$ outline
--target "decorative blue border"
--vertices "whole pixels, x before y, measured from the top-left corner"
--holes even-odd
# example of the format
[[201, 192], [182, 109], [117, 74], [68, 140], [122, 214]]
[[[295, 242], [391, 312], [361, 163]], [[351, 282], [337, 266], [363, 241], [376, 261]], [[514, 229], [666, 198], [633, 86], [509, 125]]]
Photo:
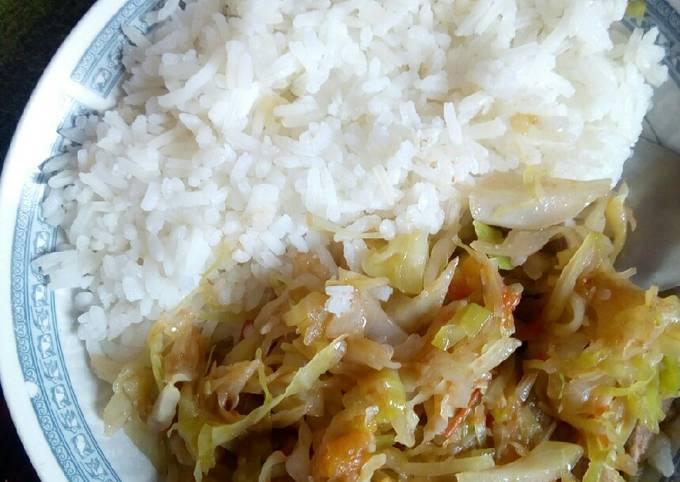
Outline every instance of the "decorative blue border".
[[146, 13], [159, 8], [163, 1], [137, 0], [129, 0], [106, 25], [98, 34], [93, 42], [84, 53], [75, 69], [71, 75], [72, 79], [103, 97], [107, 97], [120, 80], [124, 72], [121, 60], [124, 47], [129, 44], [125, 36], [121, 34], [121, 25], [130, 25], [145, 33], [149, 30], [149, 26], [145, 20]]
[[[67, 480], [75, 482], [101, 481], [106, 482], [122, 482], [111, 466], [87, 424], [70, 381], [59, 338], [54, 294], [48, 290], [43, 277], [30, 266], [31, 261], [40, 255], [54, 249], [58, 231], [41, 218], [39, 204], [45, 193], [45, 179], [37, 172], [24, 186], [17, 212], [11, 260], [11, 296], [14, 331], [21, 368], [26, 381], [34, 383], [39, 389], [31, 401], [44, 435]], [[129, 0], [106, 25], [83, 55], [72, 75], [72, 79], [103, 97], [107, 97], [122, 77], [121, 52], [127, 40], [120, 33], [120, 25], [131, 24], [145, 33], [149, 29], [143, 18], [148, 12], [159, 7], [164, 2], [155, 0]], [[659, 25], [662, 35], [659, 42], [670, 52], [667, 61], [671, 77], [680, 85], [680, 14], [663, 0], [648, 0], [647, 16], [634, 25], [647, 28], [654, 24]], [[74, 116], [83, 114], [84, 107], [75, 103], [62, 125], [72, 125]], [[68, 142], [59, 136], [53, 148], [53, 154], [60, 154], [69, 148]], [[634, 26], [629, 18], [626, 25]]]
[[680, 12], [677, 11], [664, 0], [647, 0], [647, 6], [645, 16], [640, 20], [628, 18], [624, 19], [624, 24], [630, 28], [637, 27], [647, 30], [653, 26], [658, 26], [660, 35], [657, 43], [665, 48], [667, 53], [664, 63], [668, 68], [670, 76], [674, 82], [680, 86]]
[[[41, 215], [40, 204], [47, 190], [45, 177], [37, 171], [23, 187], [17, 212], [11, 259], [11, 303], [17, 351], [24, 379], [37, 387], [37, 393], [30, 399], [46, 440], [67, 480], [74, 482], [122, 482], [112, 467], [93, 434], [80, 407], [70, 379], [60, 342], [54, 294], [47, 288], [46, 281], [40, 272], [31, 268], [31, 261], [43, 254], [55, 250], [58, 229], [46, 223]], [[150, 29], [144, 20], [146, 14], [162, 5], [164, 0], [129, 0], [110, 20], [88, 48], [71, 75], [72, 79], [103, 97], [107, 97], [122, 77], [121, 53], [128, 40], [119, 32], [122, 25], [129, 24], [145, 33]], [[57, 131], [73, 126], [75, 118], [89, 112], [86, 107], [75, 102]], [[71, 142], [58, 135], [50, 155], [62, 154], [71, 148]]]
[[58, 230], [41, 220], [39, 205], [45, 191], [40, 176], [36, 176], [23, 190], [17, 216], [11, 266], [12, 278], [12, 308], [18, 355], [25, 381], [34, 383], [38, 391], [31, 401], [45, 437], [68, 481], [81, 482], [90, 481], [121, 482], [119, 478], [103, 453], [84, 418], [71, 383], [61, 347], [57, 322], [54, 295], [46, 286], [44, 278], [36, 271], [31, 268], [31, 259], [54, 249]]

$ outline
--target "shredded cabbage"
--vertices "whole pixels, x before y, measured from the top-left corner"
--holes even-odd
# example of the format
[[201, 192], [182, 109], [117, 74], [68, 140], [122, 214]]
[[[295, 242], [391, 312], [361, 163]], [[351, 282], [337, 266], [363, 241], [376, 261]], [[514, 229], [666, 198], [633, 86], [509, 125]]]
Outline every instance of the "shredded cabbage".
[[610, 180], [594, 181], [574, 181], [563, 179], [542, 179], [540, 193], [524, 184], [518, 174], [491, 174], [479, 180], [470, 195], [470, 211], [474, 219], [488, 225], [517, 229], [541, 229], [564, 222], [576, 216], [582, 209], [595, 200], [607, 194], [610, 189]]
[[415, 443], [415, 429], [418, 423], [418, 418], [407, 402], [405, 389], [397, 371], [392, 369], [384, 369], [380, 371], [369, 374], [359, 380], [356, 388], [345, 395], [344, 404], [349, 408], [368, 407], [373, 406], [377, 407], [377, 412], [374, 417], [374, 421], [379, 424], [389, 423], [394, 428], [396, 435], [393, 440], [408, 447]]
[[626, 11], [626, 15], [639, 19], [643, 18], [646, 11], [646, 4], [644, 0], [629, 0]]
[[479, 333], [484, 325], [493, 315], [490, 311], [482, 307], [475, 303], [471, 303], [458, 310], [450, 322], [440, 328], [432, 341], [433, 345], [441, 350], [446, 351], [459, 341], [466, 337], [474, 337]]
[[511, 230], [501, 243], [493, 243], [479, 238], [471, 243], [471, 247], [478, 251], [508, 262], [510, 266], [517, 265], [521, 265], [526, 262], [527, 258], [541, 249], [553, 238], [560, 234], [564, 228], [561, 227], [553, 227], [535, 231], [519, 230]]
[[385, 309], [391, 320], [393, 321], [403, 329], [407, 331], [414, 331], [430, 321], [434, 315], [443, 305], [454, 275], [458, 261], [455, 257], [434, 281], [424, 289], [414, 298], [396, 295], [392, 297], [386, 305]]
[[272, 478], [272, 473], [275, 466], [281, 464], [285, 463], [286, 457], [284, 453], [280, 451], [275, 451], [269, 455], [263, 465], [258, 478], [258, 482], [270, 482]]
[[162, 472], [167, 469], [168, 459], [168, 453], [161, 437], [158, 432], [149, 429], [149, 427], [136, 418], [132, 418], [125, 424], [124, 429], [125, 433], [142, 452], [146, 455], [157, 470]]
[[[325, 262], [313, 254], [294, 253], [292, 271], [275, 279], [263, 306], [234, 314], [221, 304], [208, 279], [179, 308], [164, 315], [149, 331], [145, 356], [123, 364], [100, 355], [91, 359], [96, 374], [113, 385], [113, 395], [103, 412], [107, 433], [123, 428], [169, 480], [295, 480], [423, 481], [455, 478], [460, 482], [495, 480], [604, 482], [637, 472], [643, 451], [635, 443], [640, 434], [656, 434], [664, 427], [669, 401], [680, 397], [680, 302], [676, 296], [660, 297], [657, 289], [642, 290], [613, 268], [632, 219], [625, 205], [626, 188], [599, 198], [605, 184], [551, 180], [528, 171], [520, 187], [497, 186], [498, 179], [481, 180], [470, 202], [473, 219], [456, 234], [454, 227], [433, 236], [417, 231], [384, 241], [375, 232], [363, 235], [369, 247], [362, 263], [343, 260], [336, 247], [329, 248]], [[656, 437], [657, 454], [649, 458], [660, 471], [670, 472], [671, 440]], [[353, 239], [351, 231], [336, 229], [336, 239]]]
[[260, 421], [285, 399], [309, 389], [320, 376], [337, 363], [344, 354], [346, 344], [342, 336], [332, 342], [325, 348], [320, 351], [303, 367], [297, 371], [283, 394], [273, 397], [267, 389], [262, 376], [260, 377], [265, 397], [263, 404], [252, 411], [246, 416], [231, 424], [219, 425], [204, 424], [201, 428], [198, 438], [198, 458], [195, 473], [197, 479], [215, 465], [215, 448], [227, 443], [244, 433], [252, 426]]
[[665, 355], [661, 363], [659, 375], [659, 388], [662, 398], [676, 398], [680, 397], [680, 361], [679, 359]]
[[391, 285], [408, 295], [416, 295], [422, 292], [425, 269], [429, 254], [428, 237], [426, 233], [416, 232], [412, 234], [406, 234], [398, 235], [381, 248], [369, 251], [362, 263], [362, 269], [371, 277], [384, 277], [389, 279]]
[[451, 457], [445, 459], [437, 462], [410, 462], [398, 451], [394, 449], [390, 449], [383, 452], [386, 456], [386, 466], [401, 474], [424, 477], [438, 477], [447, 475], [460, 474], [456, 476], [460, 480], [461, 472], [472, 470], [482, 470], [494, 467], [494, 461], [492, 456], [488, 454], [461, 458]]
[[562, 473], [570, 471], [582, 456], [584, 450], [579, 445], [562, 442], [545, 441], [540, 444], [528, 454], [515, 462], [485, 470], [478, 470], [462, 473], [457, 475], [458, 482], [486, 482], [491, 480], [501, 482], [525, 481], [530, 482], [551, 482], [557, 480]]
[[307, 482], [311, 476], [311, 469], [310, 450], [312, 442], [312, 433], [308, 425], [303, 421], [301, 421], [298, 430], [298, 437], [295, 446], [290, 454], [285, 461], [287, 473], [297, 482]]
[[484, 242], [496, 245], [502, 243], [504, 239], [503, 233], [499, 230], [480, 221], [474, 219], [473, 226], [478, 240]]
[[562, 272], [552, 292], [546, 308], [545, 317], [548, 322], [555, 321], [561, 316], [578, 279], [588, 270], [596, 268], [602, 257], [600, 250], [600, 244], [601, 236], [595, 233], [590, 233], [584, 240], [579, 249], [575, 252]]
[[383, 466], [387, 460], [386, 454], [378, 454], [372, 456], [364, 463], [362, 467], [359, 475], [358, 482], [371, 482], [375, 472]]
[[630, 221], [631, 216], [625, 205], [625, 201], [628, 195], [628, 186], [624, 183], [619, 190], [618, 194], [610, 198], [606, 204], [605, 213], [607, 224], [613, 234], [612, 238], [613, 246], [613, 256], [616, 257], [622, 251], [627, 235], [627, 227]]

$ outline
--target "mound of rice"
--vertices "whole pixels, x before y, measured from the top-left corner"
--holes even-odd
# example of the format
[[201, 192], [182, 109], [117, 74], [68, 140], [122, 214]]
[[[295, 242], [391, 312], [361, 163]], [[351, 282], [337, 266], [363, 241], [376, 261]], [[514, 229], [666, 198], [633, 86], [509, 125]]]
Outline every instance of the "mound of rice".
[[[130, 27], [123, 29], [134, 45], [123, 57], [128, 74], [115, 108], [85, 122], [93, 134], [66, 166], [51, 177], [42, 212], [51, 223], [62, 226], [69, 244], [37, 261], [55, 288], [78, 288], [79, 334], [91, 352], [120, 356], [122, 347], [142, 346], [148, 325], [194, 290], [209, 266], [219, 264], [210, 274], [219, 302], [238, 312], [258, 305], [272, 274], [291, 270], [291, 251], [314, 252], [332, 271], [335, 267], [327, 246], [332, 240], [322, 226], [337, 226], [335, 241], [341, 242], [347, 258], [356, 269], [366, 247], [361, 233], [377, 233], [386, 238], [416, 229], [435, 233], [458, 222], [473, 176], [535, 165], [554, 176], [575, 179], [609, 178], [615, 184], [637, 138], [655, 86], [666, 78], [662, 49], [654, 44], [657, 32], [626, 31], [619, 23], [627, 4], [626, 0], [399, 0], [384, 2], [369, 0], [229, 0], [200, 0], [180, 9], [177, 0], [171, 0], [150, 20], [160, 22], [149, 39]], [[55, 171], [62, 161], [47, 163], [46, 170]]]

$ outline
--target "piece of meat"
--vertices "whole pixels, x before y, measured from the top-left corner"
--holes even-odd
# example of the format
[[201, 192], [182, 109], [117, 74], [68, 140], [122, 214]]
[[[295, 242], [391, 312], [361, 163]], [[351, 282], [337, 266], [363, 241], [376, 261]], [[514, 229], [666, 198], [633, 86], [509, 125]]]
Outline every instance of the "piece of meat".
[[654, 434], [646, 427], [638, 423], [626, 443], [626, 449], [629, 454], [636, 464], [638, 464], [643, 460]]
[[[626, 443], [625, 447], [627, 452], [631, 457], [635, 464], [640, 465], [645, 459], [651, 442], [655, 435], [646, 427], [638, 423]], [[664, 420], [671, 420], [676, 416], [677, 407], [673, 403], [674, 399], [665, 399], [662, 404], [662, 409], [665, 416]]]
[[664, 418], [672, 418], [672, 414], [671, 412], [673, 408], [673, 403], [675, 399], [671, 398], [668, 398], [662, 401], [662, 410], [665, 416]]

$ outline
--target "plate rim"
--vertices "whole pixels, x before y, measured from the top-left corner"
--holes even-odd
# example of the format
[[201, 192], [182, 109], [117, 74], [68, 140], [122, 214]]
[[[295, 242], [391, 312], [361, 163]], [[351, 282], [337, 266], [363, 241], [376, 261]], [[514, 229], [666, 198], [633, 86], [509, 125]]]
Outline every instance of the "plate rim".
[[40, 479], [58, 482], [67, 481], [66, 475], [49, 445], [31, 402], [31, 387], [26, 383], [19, 360], [15, 333], [11, 299], [11, 259], [19, 204], [27, 174], [46, 158], [43, 151], [54, 143], [55, 138], [47, 139], [43, 146], [34, 146], [33, 128], [37, 125], [60, 121], [58, 115], [50, 114], [41, 120], [41, 112], [53, 108], [55, 112], [63, 112], [63, 98], [74, 96], [64, 88], [70, 83], [70, 75], [97, 36], [116, 13], [126, 4], [127, 0], [97, 0], [77, 23], [58, 48], [36, 84], [17, 124], [4, 161], [0, 183], [0, 215], [3, 228], [0, 233], [0, 330], [5, 336], [0, 337], [0, 382], [8, 409], [18, 436], [37, 474]]

